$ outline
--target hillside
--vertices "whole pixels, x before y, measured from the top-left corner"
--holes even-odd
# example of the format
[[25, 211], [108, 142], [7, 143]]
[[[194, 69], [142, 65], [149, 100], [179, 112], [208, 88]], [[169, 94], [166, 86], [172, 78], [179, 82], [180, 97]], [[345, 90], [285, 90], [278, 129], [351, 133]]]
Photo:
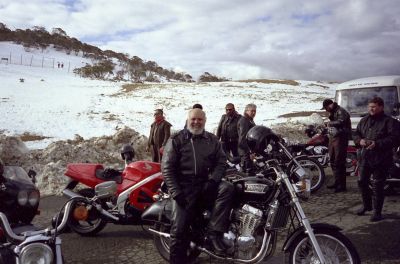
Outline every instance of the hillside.
[[[51, 34], [43, 27], [36, 26], [31, 29], [17, 29], [14, 31], [8, 28], [4, 23], [0, 23], [0, 42], [6, 41], [21, 45], [26, 51], [41, 52], [44, 56], [50, 50], [54, 50], [78, 57], [84, 60], [85, 64], [75, 65], [71, 67], [71, 64], [63, 63], [63, 66], [68, 67], [70, 71], [75, 73], [83, 77], [108, 80], [139, 82], [149, 81], [154, 82], [170, 81], [189, 82], [194, 81], [191, 75], [183, 72], [176, 72], [170, 69], [166, 69], [160, 66], [155, 61], [146, 61], [139, 57], [117, 52], [110, 50], [102, 50], [95, 46], [84, 43], [75, 38], [68, 36], [66, 32], [60, 28], [53, 28]], [[1, 56], [2, 62], [17, 63], [21, 63], [18, 58], [8, 54], [1, 48]], [[46, 66], [56, 67], [60, 67], [61, 63], [59, 64], [50, 58], [47, 58], [48, 61]], [[24, 63], [32, 65], [32, 61]]]

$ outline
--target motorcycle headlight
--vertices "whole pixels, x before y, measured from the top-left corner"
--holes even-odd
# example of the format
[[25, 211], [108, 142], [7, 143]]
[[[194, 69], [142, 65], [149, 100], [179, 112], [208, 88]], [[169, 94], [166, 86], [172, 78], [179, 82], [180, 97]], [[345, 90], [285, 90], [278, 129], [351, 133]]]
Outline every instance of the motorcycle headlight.
[[20, 263], [29, 264], [49, 264], [53, 262], [54, 255], [52, 250], [48, 245], [41, 243], [33, 243], [24, 247], [21, 252], [20, 257]]
[[39, 192], [35, 190], [36, 191], [33, 191], [29, 194], [28, 199], [29, 204], [33, 207], [37, 205], [39, 201], [40, 197], [40, 193]]
[[311, 183], [310, 179], [306, 178], [304, 178], [297, 182], [298, 183], [293, 184], [293, 186], [299, 198], [301, 198], [306, 200], [310, 197], [311, 191]]
[[28, 202], [28, 192], [24, 190], [19, 192], [17, 198], [18, 202], [21, 206], [25, 206]]

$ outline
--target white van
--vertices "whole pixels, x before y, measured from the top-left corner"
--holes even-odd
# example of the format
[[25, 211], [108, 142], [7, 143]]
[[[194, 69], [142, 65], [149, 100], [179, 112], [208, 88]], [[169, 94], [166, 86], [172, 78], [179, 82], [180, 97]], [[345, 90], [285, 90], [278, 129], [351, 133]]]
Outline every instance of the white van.
[[335, 100], [340, 106], [344, 108], [350, 113], [352, 128], [355, 129], [361, 118], [367, 114], [368, 112], [367, 106], [370, 99], [376, 96], [381, 97], [384, 101], [386, 114], [399, 118], [400, 94], [400, 75], [395, 76], [386, 76], [363, 78], [349, 81], [339, 84], [336, 89]]

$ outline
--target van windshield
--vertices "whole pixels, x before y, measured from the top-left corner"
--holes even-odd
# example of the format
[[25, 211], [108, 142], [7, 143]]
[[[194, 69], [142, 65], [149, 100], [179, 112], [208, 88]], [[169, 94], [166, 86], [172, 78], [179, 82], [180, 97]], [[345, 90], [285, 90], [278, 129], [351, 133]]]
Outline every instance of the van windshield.
[[394, 86], [388, 86], [384, 87], [377, 87], [361, 88], [341, 90], [336, 90], [336, 100], [340, 106], [344, 108], [349, 112], [351, 116], [362, 116], [368, 113], [368, 101], [372, 98], [376, 96], [380, 97], [384, 100], [385, 106], [384, 110], [386, 114], [391, 115], [394, 105], [398, 101], [398, 97], [397, 88]]

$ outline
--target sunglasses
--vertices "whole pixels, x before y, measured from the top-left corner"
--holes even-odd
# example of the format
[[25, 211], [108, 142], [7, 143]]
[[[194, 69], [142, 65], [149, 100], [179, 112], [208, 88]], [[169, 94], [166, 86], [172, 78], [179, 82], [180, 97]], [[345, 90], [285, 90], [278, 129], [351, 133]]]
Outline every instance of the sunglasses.
[[227, 108], [226, 111], [233, 111], [233, 109], [231, 108]]

